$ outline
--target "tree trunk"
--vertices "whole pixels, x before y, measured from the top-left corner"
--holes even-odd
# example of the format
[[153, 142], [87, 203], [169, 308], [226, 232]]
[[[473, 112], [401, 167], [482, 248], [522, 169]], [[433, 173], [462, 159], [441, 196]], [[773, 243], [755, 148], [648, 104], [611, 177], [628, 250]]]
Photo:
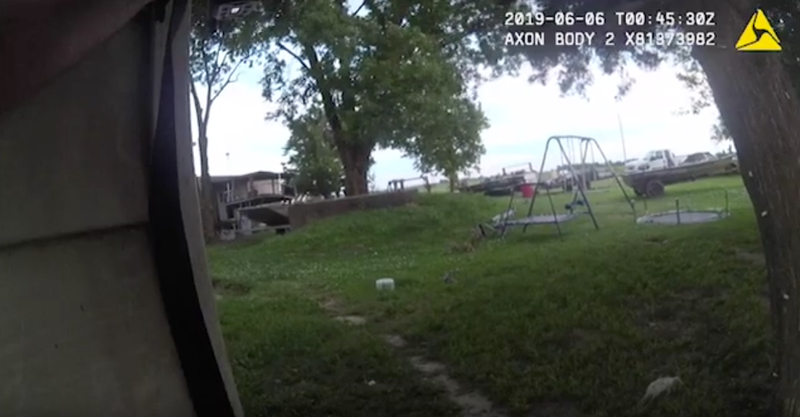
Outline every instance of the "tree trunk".
[[449, 189], [450, 193], [454, 193], [456, 191], [459, 179], [457, 173], [452, 173], [447, 175], [449, 184]]
[[369, 194], [368, 182], [367, 178], [371, 153], [371, 147], [358, 143], [352, 143], [337, 140], [337, 149], [341, 158], [344, 170], [345, 182], [345, 195], [350, 196]]
[[215, 236], [218, 217], [216, 213], [216, 202], [209, 172], [208, 155], [208, 141], [205, 126], [201, 125], [198, 134], [198, 140], [199, 154], [201, 169], [201, 178], [200, 185], [201, 193], [200, 198], [201, 218], [203, 230], [203, 234], [206, 242], [210, 242]]
[[754, 207], [767, 265], [773, 324], [776, 333], [779, 383], [775, 405], [777, 417], [800, 417], [800, 302], [800, 198], [800, 104], [787, 69], [781, 62], [780, 53], [750, 53], [738, 52], [732, 47], [757, 6], [747, 0], [732, 0], [728, 2], [706, 0], [696, 5], [696, 10], [715, 10], [717, 18], [716, 32], [718, 42], [725, 41], [725, 47], [696, 47], [693, 54], [705, 71], [716, 103], [737, 149], [741, 173]]

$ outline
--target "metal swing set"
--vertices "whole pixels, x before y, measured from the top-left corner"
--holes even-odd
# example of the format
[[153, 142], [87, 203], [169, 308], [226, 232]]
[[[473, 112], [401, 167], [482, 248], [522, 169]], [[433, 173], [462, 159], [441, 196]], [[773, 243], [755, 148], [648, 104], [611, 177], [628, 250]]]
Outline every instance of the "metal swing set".
[[[541, 165], [539, 175], [544, 171], [551, 143], [556, 142], [561, 155], [562, 166], [566, 165], [570, 178], [573, 196], [570, 203], [565, 204], [566, 212], [558, 213], [550, 191], [550, 187], [546, 186], [541, 181], [537, 183], [537, 190], [531, 198], [526, 217], [520, 218], [512, 218], [514, 214], [513, 205], [516, 193], [511, 193], [507, 209], [504, 213], [494, 217], [491, 225], [501, 236], [505, 236], [508, 229], [521, 226], [524, 233], [530, 225], [555, 224], [559, 235], [562, 235], [561, 224], [577, 218], [585, 214], [590, 217], [596, 230], [600, 229], [594, 212], [586, 194], [589, 182], [586, 177], [587, 158], [591, 152], [592, 158], [591, 164], [594, 171], [594, 150], [598, 152], [630, 207], [635, 217], [635, 208], [634, 203], [629, 197], [622, 183], [596, 140], [592, 138], [577, 136], [552, 136], [547, 140]], [[533, 209], [539, 193], [540, 186], [544, 186], [548, 199], [552, 215], [533, 215]], [[577, 145], [581, 170], [580, 176], [576, 171], [574, 163], [577, 162], [574, 153], [575, 145]], [[482, 226], [481, 231], [486, 235]], [[572, 155], [568, 154], [567, 148]]]

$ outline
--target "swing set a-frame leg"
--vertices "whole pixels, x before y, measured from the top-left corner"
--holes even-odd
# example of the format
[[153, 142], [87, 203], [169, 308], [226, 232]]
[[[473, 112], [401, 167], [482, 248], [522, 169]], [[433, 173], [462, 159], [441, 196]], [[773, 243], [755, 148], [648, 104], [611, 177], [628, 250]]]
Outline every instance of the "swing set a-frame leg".
[[[593, 149], [597, 150], [603, 159], [604, 163], [622, 192], [628, 205], [630, 206], [635, 218], [636, 212], [633, 200], [629, 198], [628, 194], [603, 151], [598, 142], [592, 138], [577, 136], [551, 136], [547, 140], [538, 176], [543, 173], [551, 143], [555, 141], [573, 181], [575, 189], [570, 210], [574, 209], [574, 205], [580, 196], [582, 204], [586, 207], [586, 212], [590, 217], [596, 230], [599, 230], [599, 225], [593, 208], [586, 193], [586, 169], [587, 157], [592, 146], [592, 162], [594, 166], [594, 156]], [[561, 141], [566, 140], [579, 140], [579, 161], [572, 161]], [[559, 235], [562, 235], [559, 218], [549, 187], [545, 187], [553, 219]], [[527, 216], [531, 218], [538, 193], [539, 187], [543, 182], [538, 181], [537, 190], [532, 197], [529, 206]], [[583, 171], [580, 177], [576, 174], [574, 163], [580, 162]], [[527, 231], [528, 223], [523, 228], [523, 232]]]
[[[557, 229], [559, 236], [562, 236], [562, 232], [552, 196], [549, 186], [544, 188], [547, 196], [553, 217], [554, 223]], [[540, 176], [544, 170], [551, 141], [556, 140], [563, 152], [563, 148], [558, 137], [551, 137], [547, 140], [540, 168], [537, 174]], [[527, 217], [532, 216], [534, 205], [537, 198], [539, 187], [542, 181], [537, 181], [536, 189], [532, 197], [527, 214]], [[528, 225], [527, 223], [523, 228], [523, 233], [527, 231]]]

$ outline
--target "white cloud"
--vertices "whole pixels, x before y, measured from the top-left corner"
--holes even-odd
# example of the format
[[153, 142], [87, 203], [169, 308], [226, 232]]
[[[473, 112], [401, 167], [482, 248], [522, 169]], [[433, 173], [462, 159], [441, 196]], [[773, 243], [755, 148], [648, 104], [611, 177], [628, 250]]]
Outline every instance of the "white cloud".
[[[679, 116], [674, 113], [689, 104], [690, 93], [676, 79], [674, 69], [664, 68], [656, 72], [630, 71], [636, 82], [627, 96], [620, 103], [613, 100], [617, 90], [617, 77], [599, 77], [587, 93], [588, 99], [577, 97], [561, 97], [556, 85], [541, 86], [528, 83], [525, 76], [517, 78], [504, 77], [482, 86], [479, 91], [479, 98], [492, 126], [482, 134], [487, 151], [481, 163], [483, 173], [494, 173], [505, 167], [531, 162], [537, 170], [541, 163], [546, 139], [551, 135], [575, 134], [596, 138], [609, 158], [615, 160], [624, 159], [617, 115], [622, 119], [627, 158], [636, 157], [653, 148], [670, 148], [679, 154], [717, 149], [710, 139], [710, 129], [716, 119], [716, 110], [709, 110], [699, 115]], [[260, 170], [281, 170], [280, 162], [284, 161], [282, 148], [288, 136], [288, 130], [278, 122], [264, 120], [273, 106], [262, 99], [256, 73], [245, 73], [240, 82], [230, 85], [214, 104], [209, 129], [209, 161], [212, 174], [236, 174]], [[412, 161], [404, 159], [399, 151], [383, 150], [375, 152], [375, 173], [380, 186], [392, 179], [417, 176]], [[560, 157], [555, 151], [548, 155], [548, 168], [560, 163]]]

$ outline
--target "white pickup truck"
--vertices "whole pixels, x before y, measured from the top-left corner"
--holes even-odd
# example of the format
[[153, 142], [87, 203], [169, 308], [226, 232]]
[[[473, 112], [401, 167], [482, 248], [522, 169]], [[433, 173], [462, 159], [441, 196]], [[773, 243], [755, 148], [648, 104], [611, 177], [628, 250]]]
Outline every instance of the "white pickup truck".
[[738, 173], [738, 162], [733, 154], [722, 157], [717, 157], [707, 152], [699, 152], [691, 154], [684, 158], [676, 156], [667, 149], [661, 149], [648, 152], [644, 158], [626, 163], [626, 171], [622, 178], [625, 184], [634, 189], [636, 196], [658, 197], [664, 194], [664, 187], [668, 185], [691, 181], [710, 176]]
[[643, 172], [671, 168], [680, 165], [680, 159], [668, 149], [650, 150], [643, 158], [626, 163], [625, 171], [630, 173], [637, 172]]

